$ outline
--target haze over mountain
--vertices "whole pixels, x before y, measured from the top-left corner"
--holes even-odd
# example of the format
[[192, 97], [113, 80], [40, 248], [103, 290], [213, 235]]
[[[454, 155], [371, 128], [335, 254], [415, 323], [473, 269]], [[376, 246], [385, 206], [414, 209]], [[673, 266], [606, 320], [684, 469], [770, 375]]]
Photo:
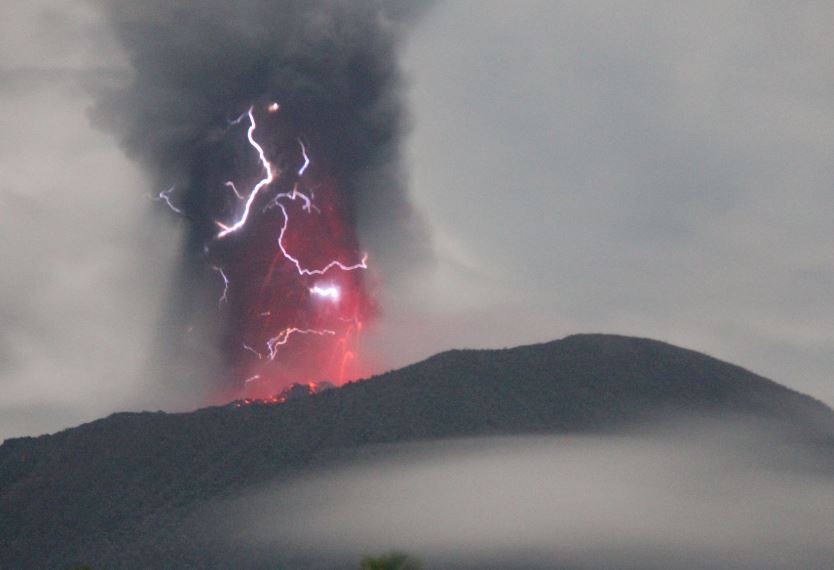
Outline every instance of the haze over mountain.
[[830, 454], [834, 412], [820, 402], [738, 367], [695, 352], [652, 340], [608, 335], [579, 335], [548, 343], [501, 350], [452, 350], [399, 370], [278, 405], [226, 405], [184, 414], [122, 413], [52, 435], [6, 440], [0, 450], [0, 568], [58, 568], [82, 562], [103, 568], [172, 568], [221, 567], [234, 561], [250, 567], [247, 557], [187, 529], [207, 504], [232, 498], [258, 485], [299, 472], [314, 472], [329, 461], [369, 445], [470, 437], [533, 434], [620, 433], [664, 419], [694, 415], [726, 418], [747, 417], [772, 423], [777, 430], [812, 443]]

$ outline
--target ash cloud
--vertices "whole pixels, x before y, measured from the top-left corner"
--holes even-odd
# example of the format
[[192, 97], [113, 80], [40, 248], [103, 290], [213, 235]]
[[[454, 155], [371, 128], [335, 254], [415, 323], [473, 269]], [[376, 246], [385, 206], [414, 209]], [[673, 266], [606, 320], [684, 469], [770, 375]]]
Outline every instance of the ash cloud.
[[367, 233], [396, 240], [398, 258], [412, 241], [415, 225], [402, 179], [399, 145], [407, 126], [401, 98], [402, 83], [398, 63], [398, 46], [409, 25], [429, 4], [424, 2], [262, 0], [194, 2], [158, 0], [139, 4], [124, 0], [105, 1], [102, 5], [117, 39], [124, 47], [133, 70], [132, 80], [100, 94], [95, 113], [99, 125], [115, 132], [128, 152], [150, 168], [161, 190], [176, 182], [185, 185], [187, 214], [200, 243], [214, 223], [200, 207], [207, 189], [198, 184], [207, 167], [206, 147], [217, 140], [227, 120], [259, 101], [278, 100], [297, 124], [316, 134], [321, 146], [318, 151], [347, 185], [344, 191], [352, 195], [357, 221]]
[[[176, 199], [185, 212], [189, 230], [167, 315], [166, 331], [201, 330], [191, 352], [209, 348], [225, 327], [205, 309], [216, 303], [217, 278], [203, 258], [205, 246], [217, 232], [210, 194], [222, 181], [234, 176], [234, 149], [223, 139], [228, 120], [253, 105], [277, 100], [293, 126], [316, 137], [316, 156], [340, 182], [340, 189], [347, 198], [347, 211], [362, 243], [387, 281], [429, 258], [425, 233], [408, 200], [399, 148], [408, 123], [402, 102], [403, 83], [398, 64], [399, 46], [408, 29], [428, 6], [429, 2], [306, 0], [215, 0], [210, 2], [106, 0], [100, 3], [116, 39], [123, 46], [132, 70], [132, 79], [98, 93], [94, 114], [98, 126], [115, 133], [125, 150], [144, 165], [159, 190], [176, 185]], [[187, 349], [182, 342], [168, 338], [164, 349], [182, 361]], [[184, 364], [178, 372], [188, 374], [192, 367]]]

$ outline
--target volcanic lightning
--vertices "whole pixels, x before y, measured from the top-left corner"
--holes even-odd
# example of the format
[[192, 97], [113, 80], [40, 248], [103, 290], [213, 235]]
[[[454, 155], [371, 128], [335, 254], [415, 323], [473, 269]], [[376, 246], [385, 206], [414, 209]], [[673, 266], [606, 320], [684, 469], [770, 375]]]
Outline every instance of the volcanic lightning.
[[228, 301], [228, 294], [230, 282], [228, 277], [224, 270], [220, 267], [215, 266], [211, 268], [215, 271], [218, 272], [222, 279], [224, 285], [222, 294], [218, 301], [218, 305]]
[[[300, 208], [299, 215], [311, 220], [323, 216], [322, 209], [313, 203], [312, 191], [304, 192], [312, 163], [309, 146], [300, 136], [295, 138], [300, 152], [300, 166], [291, 172], [292, 180], [283, 181], [282, 172], [271, 160], [264, 144], [255, 135], [259, 128], [256, 106], [252, 105], [234, 120], [228, 121], [230, 129], [246, 121], [246, 139], [255, 156], [262, 175], [247, 191], [241, 191], [233, 180], [227, 180], [221, 185], [230, 190], [235, 199], [231, 205], [239, 211], [228, 224], [215, 220], [218, 230], [213, 241], [203, 248], [210, 258], [215, 248], [235, 234], [244, 234], [244, 228], [253, 227], [245, 232], [244, 249], [238, 256], [247, 257], [246, 249], [259, 246], [248, 242], [265, 227], [274, 226], [277, 232], [272, 243], [276, 251], [263, 278], [259, 293], [230, 294], [238, 287], [238, 274], [243, 269], [235, 259], [210, 267], [221, 276], [223, 288], [217, 304], [252, 306], [246, 312], [254, 312], [265, 321], [260, 331], [278, 321], [273, 313], [275, 305], [265, 299], [281, 294], [272, 292], [271, 282], [280, 268], [283, 259], [293, 270], [300, 285], [306, 279], [335, 271], [352, 272], [368, 268], [368, 255], [363, 253], [357, 262], [347, 263], [339, 259], [323, 259], [321, 253], [313, 256], [320, 264], [307, 267], [289, 248], [326, 242], [326, 237], [314, 225], [301, 234], [294, 230], [291, 240], [290, 234], [295, 212]], [[346, 364], [354, 359], [354, 352], [348, 348], [348, 341], [358, 333], [363, 306], [356, 297], [357, 292], [343, 291], [343, 286], [332, 282], [304, 284], [310, 296], [326, 301], [331, 308], [313, 306], [300, 312], [298, 306], [291, 312], [282, 300], [282, 307], [276, 315], [284, 325], [277, 334], [251, 333], [251, 340], [240, 343], [241, 351], [257, 358], [256, 364], [245, 367], [246, 375], [241, 387], [247, 391], [268, 383], [273, 364], [279, 361], [280, 349], [296, 337], [338, 337], [330, 359], [337, 381], [344, 380]], [[174, 187], [158, 195], [173, 211], [182, 213], [169, 199]], [[350, 323], [341, 336], [336, 327], [326, 325], [332, 318], [336, 324]], [[282, 108], [277, 102], [263, 107], [272, 116]], [[283, 278], [288, 289], [282, 295], [291, 295], [295, 285]], [[283, 186], [287, 190], [275, 192], [272, 186]], [[347, 305], [344, 313], [340, 307], [344, 299]], [[336, 220], [332, 220], [322, 227], [330, 227]], [[274, 207], [278, 217], [269, 215]], [[328, 212], [338, 211], [329, 204]]]
[[[171, 310], [164, 313], [158, 350], [162, 365], [194, 375], [187, 385], [204, 386], [213, 393], [194, 394], [199, 403], [244, 399], [277, 402], [276, 394], [291, 384], [339, 384], [371, 374], [373, 368], [361, 353], [360, 334], [379, 316], [376, 294], [384, 275], [404, 276], [430, 257], [425, 232], [410, 203], [400, 150], [407, 125], [398, 55], [405, 27], [423, 12], [418, 3], [312, 0], [239, 0], [232, 10], [207, 8], [200, 3], [156, 2], [144, 7], [128, 0], [113, 0], [108, 10], [112, 31], [127, 53], [132, 80], [97, 92], [94, 113], [160, 185], [148, 197], [182, 218], [182, 258], [171, 291]], [[156, 38], [151, 46], [134, 40], [139, 36]], [[213, 345], [221, 359], [204, 358]], [[180, 335], [187, 328], [201, 334]]]
[[324, 336], [325, 335], [336, 335], [335, 331], [329, 330], [323, 330], [301, 329], [293, 327], [284, 330], [267, 341], [267, 347], [269, 351], [269, 360], [274, 360], [276, 356], [278, 347], [286, 344], [289, 340], [291, 336], [295, 334]]
[[335, 302], [339, 300], [340, 294], [339, 288], [333, 285], [329, 285], [323, 286], [319, 285], [315, 285], [309, 289], [310, 293], [316, 296], [323, 298], [328, 299]]
[[238, 200], [244, 200], [246, 197], [239, 192], [234, 182], [230, 181], [226, 181], [223, 185], [229, 188], [230, 188]]
[[157, 201], [163, 201], [172, 211], [181, 216], [185, 215], [184, 211], [174, 205], [171, 200], [171, 195], [175, 189], [175, 186], [171, 186], [169, 189], [161, 192], [153, 199]]
[[[237, 231], [246, 224], [252, 205], [260, 191], [267, 186], [272, 183], [275, 178], [271, 163], [267, 160], [263, 148], [254, 140], [253, 135], [256, 128], [256, 124], [253, 112], [253, 107], [250, 107], [247, 113], [250, 121], [250, 125], [247, 131], [247, 137], [250, 144], [256, 149], [261, 163], [266, 172], [266, 176], [257, 183], [249, 193], [248, 197], [245, 203], [244, 210], [240, 218], [232, 226], [226, 226], [218, 222], [216, 223], [222, 229], [217, 235], [218, 239], [222, 238], [229, 234]], [[231, 185], [237, 195], [238, 193], [233, 184]]]
[[278, 237], [278, 245], [284, 257], [291, 262], [296, 268], [299, 274], [303, 276], [323, 275], [332, 269], [337, 268], [343, 271], [352, 271], [368, 268], [367, 261], [367, 254], [364, 254], [361, 260], [357, 264], [347, 265], [337, 260], [333, 260], [322, 267], [318, 269], [310, 269], [304, 268], [299, 260], [288, 252], [284, 244], [284, 237], [288, 226], [289, 218], [287, 211], [283, 204], [277, 203], [284, 215], [284, 224]]

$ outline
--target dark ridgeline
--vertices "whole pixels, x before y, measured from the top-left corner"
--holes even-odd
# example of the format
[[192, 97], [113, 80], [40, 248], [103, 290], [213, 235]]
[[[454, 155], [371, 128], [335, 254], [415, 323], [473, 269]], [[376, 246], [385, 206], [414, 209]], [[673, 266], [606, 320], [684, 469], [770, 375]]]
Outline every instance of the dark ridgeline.
[[183, 521], [208, 500], [229, 497], [248, 486], [279, 477], [355, 447], [372, 444], [503, 434], [601, 432], [626, 429], [630, 424], [644, 424], [664, 414], [746, 415], [769, 420], [830, 447], [834, 413], [821, 403], [743, 369], [702, 354], [652, 340], [606, 335], [580, 335], [549, 343], [502, 350], [453, 350], [394, 372], [281, 404], [213, 407], [186, 414], [122, 413], [49, 436], [8, 440], [0, 449], [0, 568], [60, 568], [83, 561], [97, 568], [159, 568], [228, 567], [239, 554], [210, 548], [194, 534], [189, 534]]

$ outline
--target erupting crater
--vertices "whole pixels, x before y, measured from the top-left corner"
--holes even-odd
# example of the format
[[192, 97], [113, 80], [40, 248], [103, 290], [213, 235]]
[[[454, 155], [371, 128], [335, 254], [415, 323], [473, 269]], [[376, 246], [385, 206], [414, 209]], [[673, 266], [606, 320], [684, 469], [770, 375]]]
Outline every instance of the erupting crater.
[[[203, 250], [209, 266], [217, 275], [219, 292], [218, 305], [228, 325], [225, 341], [236, 379], [231, 393], [221, 395], [223, 400], [281, 402], [304, 390], [309, 394], [332, 382], [337, 385], [369, 373], [357, 356], [357, 338], [378, 310], [368, 284], [368, 255], [360, 250], [350, 207], [341, 193], [338, 172], [333, 173], [325, 157], [315, 161], [316, 137], [297, 130], [278, 102], [251, 106], [245, 113], [227, 123], [225, 134], [245, 141], [245, 145], [231, 145], [236, 149], [234, 178], [224, 180], [213, 188], [210, 203], [216, 231]], [[176, 214], [185, 215], [172, 196], [173, 188], [158, 195]]]

